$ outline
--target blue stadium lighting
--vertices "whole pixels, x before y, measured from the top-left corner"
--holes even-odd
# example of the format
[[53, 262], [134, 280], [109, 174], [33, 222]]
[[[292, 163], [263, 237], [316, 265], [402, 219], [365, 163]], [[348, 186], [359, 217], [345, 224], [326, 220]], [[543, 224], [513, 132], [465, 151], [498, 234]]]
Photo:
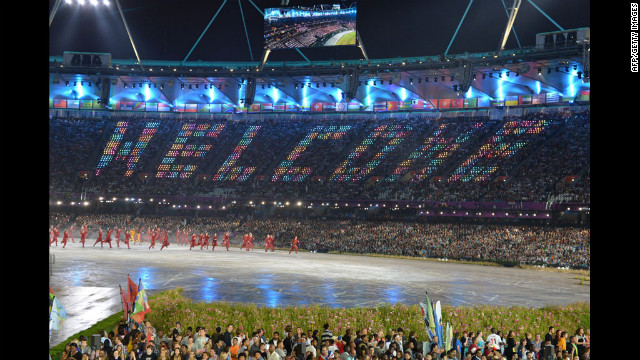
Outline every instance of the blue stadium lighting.
[[279, 99], [279, 93], [278, 89], [274, 87], [272, 90], [272, 95], [273, 103], [277, 103], [277, 102]]
[[465, 94], [465, 98], [471, 98], [472, 96], [472, 88], [471, 85]]
[[538, 81], [536, 81], [536, 94], [540, 94], [541, 90], [540, 82]]
[[215, 92], [214, 87], [212, 84], [209, 88], [209, 93], [210, 103], [214, 103], [213, 102], [215, 98]]
[[144, 93], [144, 97], [145, 101], [149, 101], [152, 97], [152, 95], [151, 91], [150, 86], [146, 88], [145, 87], [143, 91]]
[[407, 99], [408, 95], [407, 90], [405, 88], [401, 88], [399, 97], [401, 101], [405, 101]]

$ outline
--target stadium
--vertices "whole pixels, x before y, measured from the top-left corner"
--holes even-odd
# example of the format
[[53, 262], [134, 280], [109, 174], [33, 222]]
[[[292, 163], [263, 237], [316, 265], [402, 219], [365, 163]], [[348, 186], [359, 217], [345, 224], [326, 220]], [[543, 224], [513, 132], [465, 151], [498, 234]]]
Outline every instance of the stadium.
[[[50, 359], [208, 359], [329, 360], [520, 359], [590, 359], [590, 29], [588, 8], [564, 17], [568, 5], [550, 1], [497, 1], [451, 6], [430, 2], [337, 1], [333, 2], [249, 0], [211, 2], [51, 0], [49, 7], [49, 213]], [[523, 313], [507, 320], [503, 310], [524, 307]], [[184, 343], [172, 335], [178, 320], [183, 326]], [[234, 335], [245, 348], [246, 356], [230, 343]], [[233, 336], [221, 339], [228, 325], [233, 325]], [[332, 335], [321, 339], [326, 321]], [[491, 328], [501, 331], [494, 345]], [[464, 321], [457, 311], [470, 311]], [[566, 310], [577, 317], [556, 314]]]

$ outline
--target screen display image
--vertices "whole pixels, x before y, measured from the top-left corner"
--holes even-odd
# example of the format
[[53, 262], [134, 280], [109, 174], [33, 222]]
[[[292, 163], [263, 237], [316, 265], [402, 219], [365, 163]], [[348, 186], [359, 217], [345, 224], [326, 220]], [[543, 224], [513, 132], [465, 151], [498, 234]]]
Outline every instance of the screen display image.
[[283, 8], [265, 8], [264, 27], [264, 48], [269, 50], [276, 49], [285, 49], [319, 47], [329, 46], [356, 45], [356, 6], [346, 9], [338, 9], [334, 8], [326, 10]]

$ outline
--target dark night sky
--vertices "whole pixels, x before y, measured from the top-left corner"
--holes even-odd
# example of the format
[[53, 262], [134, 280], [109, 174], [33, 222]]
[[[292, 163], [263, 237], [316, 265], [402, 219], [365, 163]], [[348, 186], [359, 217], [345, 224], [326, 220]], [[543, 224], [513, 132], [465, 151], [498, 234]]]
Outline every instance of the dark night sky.
[[[433, 55], [444, 53], [469, 2], [465, 0], [453, 1], [409, 0], [361, 0], [357, 2], [358, 9], [357, 26], [369, 58], [405, 57]], [[220, 6], [223, 0], [119, 0], [141, 60], [183, 60]], [[65, 51], [110, 52], [114, 59], [134, 59], [135, 55], [114, 1], [110, 0], [111, 8], [73, 5], [62, 3], [49, 29], [49, 55], [60, 56]], [[228, 0], [209, 29], [187, 60], [218, 61], [251, 61], [238, 0]], [[502, 4], [511, 5], [512, 0], [474, 0], [448, 54], [494, 51], [499, 47], [501, 34], [508, 19]], [[537, 5], [564, 29], [590, 27], [590, 0], [533, 0]], [[515, 29], [522, 46], [534, 46], [536, 33], [558, 30], [556, 26], [533, 7], [527, 0], [523, 0], [515, 24]], [[263, 17], [248, 0], [240, 0], [245, 19], [254, 62], [261, 60]], [[360, 49], [353, 47], [336, 47], [321, 49], [301, 49], [310, 60], [355, 59], [361, 58]], [[301, 62], [302, 58], [295, 50], [278, 50], [271, 53], [269, 61], [291, 60]], [[281, 0], [254, 0], [255, 4], [262, 9], [269, 7], [279, 7]], [[308, 5], [338, 2], [320, 1], [290, 0], [289, 5]], [[513, 49], [519, 46], [511, 34], [505, 49]], [[53, 8], [54, 0], [49, 0], [49, 10]]]

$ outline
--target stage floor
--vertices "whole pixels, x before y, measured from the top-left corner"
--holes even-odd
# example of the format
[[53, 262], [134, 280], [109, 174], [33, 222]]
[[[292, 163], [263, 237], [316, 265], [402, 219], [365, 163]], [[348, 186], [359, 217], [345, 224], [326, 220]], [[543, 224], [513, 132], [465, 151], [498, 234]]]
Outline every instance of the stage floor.
[[95, 239], [86, 241], [84, 249], [79, 243], [70, 243], [63, 249], [61, 245], [49, 247], [55, 258], [49, 283], [69, 316], [60, 329], [52, 333], [50, 345], [54, 346], [76, 333], [121, 310], [119, 285], [126, 287], [127, 273], [136, 284], [140, 278], [149, 294], [182, 286], [184, 295], [195, 300], [209, 302], [214, 301], [247, 302], [270, 307], [293, 305], [316, 304], [332, 307], [366, 307], [386, 303], [416, 304], [425, 299], [425, 291], [429, 291], [432, 300], [451, 305], [489, 304], [510, 306], [517, 305], [536, 307], [547, 305], [562, 305], [590, 299], [590, 285], [579, 285], [575, 274], [452, 263], [429, 260], [409, 260], [375, 257], [301, 252], [289, 254], [286, 250], [265, 253], [262, 247], [248, 252], [235, 247], [228, 251], [218, 246], [214, 251], [172, 244], [161, 251], [159, 242], [154, 249], [148, 250], [149, 244], [131, 245], [131, 249], [112, 247], [93, 247]]

